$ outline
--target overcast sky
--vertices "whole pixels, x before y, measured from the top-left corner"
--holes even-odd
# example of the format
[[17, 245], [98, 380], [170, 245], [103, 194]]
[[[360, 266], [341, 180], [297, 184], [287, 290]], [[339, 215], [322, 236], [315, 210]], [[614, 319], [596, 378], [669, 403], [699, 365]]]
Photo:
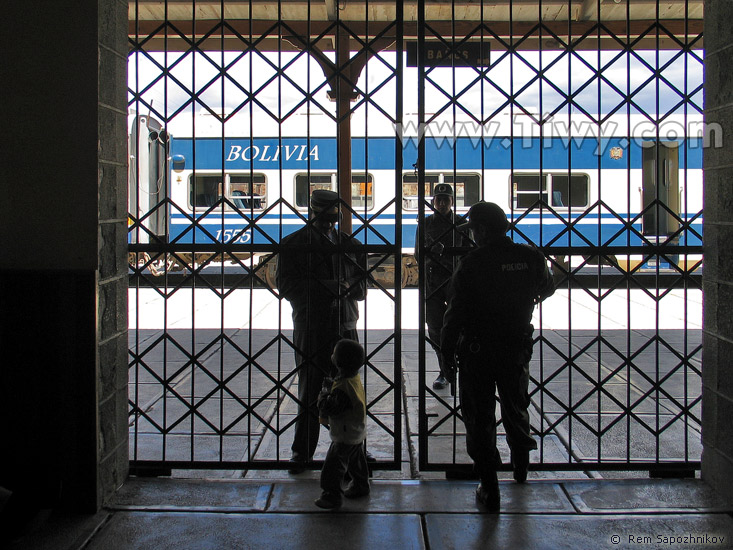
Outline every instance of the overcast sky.
[[[502, 57], [498, 52], [492, 52], [492, 65], [484, 82], [474, 82], [480, 74], [472, 68], [438, 68], [430, 71], [426, 85], [426, 113], [436, 113], [449, 104], [451, 95], [459, 95], [460, 108], [444, 110], [444, 118], [466, 120], [470, 114], [483, 121], [508, 101], [502, 91], [516, 94], [530, 83], [516, 98], [514, 113], [519, 112], [519, 105], [531, 113], [550, 113], [565, 101], [563, 94], [575, 94], [574, 101], [591, 116], [605, 115], [623, 102], [623, 94], [634, 94], [632, 100], [650, 115], [671, 111], [683, 98], [674, 88], [689, 94], [703, 83], [702, 51], [692, 55], [681, 55], [661, 72], [665, 80], [652, 78], [652, 68], [665, 65], [677, 51], [636, 51], [636, 56], [612, 51], [582, 51], [572, 55], [559, 51], [531, 52]], [[129, 86], [131, 90], [144, 90], [154, 82], [141, 96], [149, 105], [140, 105], [140, 113], [147, 113], [151, 103], [155, 118], [166, 119], [178, 135], [190, 133], [191, 119], [202, 119], [203, 102], [214, 111], [229, 114], [246, 102], [247, 94], [242, 90], [257, 90], [257, 104], [246, 104], [237, 119], [237, 134], [246, 135], [251, 124], [253, 132], [271, 133], [278, 126], [274, 118], [292, 113], [282, 125], [305, 128], [306, 109], [303, 92], [284, 78], [276, 78], [277, 54], [255, 55], [236, 52], [207, 52], [206, 56], [182, 52], [150, 53], [151, 60], [138, 53], [131, 56], [129, 62]], [[388, 128], [395, 116], [397, 83], [393, 71], [397, 54], [388, 51], [379, 58], [371, 58], [358, 81], [359, 92], [371, 95], [372, 104], [362, 103], [351, 120], [356, 129], [368, 123], [372, 135]], [[327, 99], [324, 73], [318, 64], [306, 55], [287, 52], [280, 55], [285, 72], [302, 90], [315, 93], [310, 108], [312, 114], [310, 133], [325, 135], [335, 132], [335, 124], [324, 112], [335, 113], [335, 104]], [[405, 67], [403, 93], [405, 118], [416, 117], [418, 69]], [[702, 108], [701, 89], [691, 97], [697, 107]], [[594, 78], [594, 71], [600, 65], [605, 81]], [[169, 66], [170, 76], [161, 78], [161, 67]], [[199, 94], [199, 101], [192, 103], [190, 90]], [[559, 113], [578, 112], [565, 105]], [[532, 80], [542, 70], [546, 79]], [[698, 111], [690, 105], [687, 113], [697, 115]], [[226, 77], [221, 76], [221, 67], [226, 67]], [[130, 110], [135, 112], [137, 104], [131, 103]], [[625, 104], [618, 113], [626, 115]], [[185, 106], [177, 117], [172, 115]], [[631, 114], [638, 112], [632, 105]]]

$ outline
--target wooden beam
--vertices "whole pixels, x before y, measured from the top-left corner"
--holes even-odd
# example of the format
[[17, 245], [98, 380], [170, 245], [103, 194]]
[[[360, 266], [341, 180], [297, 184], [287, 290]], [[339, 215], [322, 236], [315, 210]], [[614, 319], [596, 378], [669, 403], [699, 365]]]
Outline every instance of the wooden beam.
[[[703, 33], [703, 20], [665, 20], [603, 21], [604, 27], [614, 34], [624, 37], [628, 34], [634, 37], [647, 32], [650, 27], [660, 24], [671, 33], [679, 37], [684, 37], [686, 32], [691, 36]], [[221, 21], [169, 20], [165, 26], [161, 20], [129, 22], [129, 34], [131, 38], [137, 35], [145, 37], [155, 32], [161, 35], [166, 33], [173, 38], [178, 32], [190, 37], [195, 32], [198, 39], [217, 27], [221, 27]], [[266, 33], [276, 38], [279, 27], [273, 26], [273, 21], [247, 20], [231, 20], [223, 30], [224, 34], [233, 36], [235, 32], [246, 38], [251, 35], [256, 39]], [[481, 35], [477, 30], [481, 23], [462, 21], [431, 21], [430, 28], [445, 39], [454, 35], [459, 39], [470, 34], [477, 38]], [[520, 38], [537, 28], [538, 22], [515, 21], [511, 24], [505, 21], [483, 21], [484, 28], [503, 38]], [[284, 21], [283, 32], [287, 35], [291, 30], [300, 36], [307, 37], [309, 29], [312, 37], [316, 37], [334, 25], [330, 21]], [[570, 28], [574, 36], [582, 35], [596, 26], [596, 21], [542, 21], [543, 27], [561, 36], [566, 34]], [[355, 35], [365, 37], [367, 29], [372, 38], [392, 25], [392, 30], [387, 31], [386, 37], [396, 38], [396, 26], [391, 22], [344, 22]], [[404, 39], [417, 39], [417, 22], [406, 21], [403, 25]], [[434, 33], [428, 33], [425, 39], [430, 40]]]
[[[356, 81], [348, 82], [351, 75], [349, 70], [350, 52], [349, 36], [344, 28], [340, 27], [337, 36], [336, 64], [341, 74], [336, 82], [332, 84], [332, 91], [335, 84], [337, 111], [337, 174], [338, 190], [340, 198], [350, 209], [352, 205], [351, 125], [351, 101], [355, 92], [353, 86]], [[351, 211], [342, 212], [340, 223], [340, 230], [348, 234], [352, 233]]]

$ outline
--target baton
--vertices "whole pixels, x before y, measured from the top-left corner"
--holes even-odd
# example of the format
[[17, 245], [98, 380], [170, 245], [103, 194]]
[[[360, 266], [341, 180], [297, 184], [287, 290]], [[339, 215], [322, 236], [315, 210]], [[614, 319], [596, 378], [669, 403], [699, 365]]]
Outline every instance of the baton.
[[450, 393], [451, 397], [456, 397], [456, 384], [458, 369], [458, 361], [456, 356], [454, 354], [453, 364], [454, 368], [453, 369], [453, 374], [452, 379], [450, 383]]

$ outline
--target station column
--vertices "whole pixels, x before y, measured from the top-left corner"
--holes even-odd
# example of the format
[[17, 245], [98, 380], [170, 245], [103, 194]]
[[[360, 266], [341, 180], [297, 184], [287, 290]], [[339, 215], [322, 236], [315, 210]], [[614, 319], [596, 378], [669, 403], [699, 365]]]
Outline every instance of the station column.
[[733, 137], [733, 65], [730, 60], [733, 56], [733, 29], [730, 24], [733, 14], [733, 1], [706, 0], [705, 5], [705, 116], [708, 137], [715, 137], [714, 132], [719, 131], [722, 135], [722, 147], [716, 146], [713, 138], [706, 146], [704, 156], [704, 260], [703, 283], [704, 305], [702, 422], [703, 455], [702, 460], [702, 477], [733, 502], [733, 428], [730, 420], [733, 416], [733, 337], [733, 250], [730, 244], [733, 240], [733, 183], [730, 176], [733, 165], [733, 149], [730, 142]]

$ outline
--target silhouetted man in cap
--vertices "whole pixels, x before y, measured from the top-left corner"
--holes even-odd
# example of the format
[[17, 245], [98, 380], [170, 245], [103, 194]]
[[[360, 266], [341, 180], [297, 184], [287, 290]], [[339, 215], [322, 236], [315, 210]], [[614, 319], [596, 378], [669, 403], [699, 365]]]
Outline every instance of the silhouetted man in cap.
[[530, 433], [528, 383], [533, 344], [531, 319], [534, 305], [554, 293], [553, 278], [543, 254], [535, 247], [513, 243], [505, 233], [509, 225], [505, 214], [495, 203], [480, 202], [472, 206], [468, 214], [469, 222], [463, 226], [470, 230], [477, 247], [462, 259], [451, 281], [448, 304], [441, 336], [441, 348], [445, 365], [454, 367], [454, 357], [459, 366], [461, 410], [466, 429], [467, 451], [473, 460], [481, 481], [476, 491], [477, 499], [491, 511], [499, 511], [500, 497], [496, 470], [501, 461], [496, 445], [495, 390], [499, 392], [502, 418], [506, 431], [515, 480], [520, 483], [526, 480], [530, 450], [538, 448]]
[[334, 377], [331, 355], [337, 341], [343, 338], [359, 341], [356, 326], [359, 314], [357, 301], [366, 297], [366, 261], [364, 255], [355, 249], [362, 244], [356, 239], [335, 229], [339, 216], [337, 193], [327, 190], [314, 190], [311, 196], [310, 220], [306, 226], [282, 240], [276, 276], [279, 293], [291, 303], [294, 328], [293, 336], [298, 377], [298, 393], [299, 405], [292, 451], [290, 473], [301, 473], [312, 458], [318, 443], [320, 428], [316, 403], [325, 377]]

